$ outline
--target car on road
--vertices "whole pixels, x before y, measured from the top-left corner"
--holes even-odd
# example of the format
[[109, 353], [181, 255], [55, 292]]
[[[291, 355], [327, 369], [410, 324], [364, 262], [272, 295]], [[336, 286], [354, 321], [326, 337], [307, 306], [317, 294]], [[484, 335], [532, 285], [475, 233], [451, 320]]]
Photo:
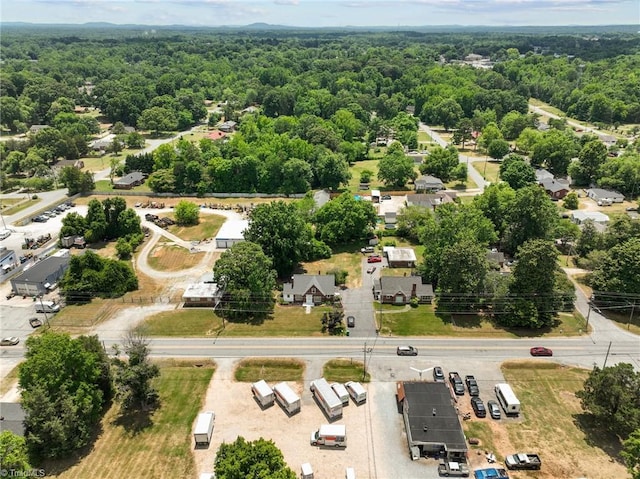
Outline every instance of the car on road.
[[434, 381], [441, 382], [445, 381], [445, 377], [443, 369], [439, 366], [435, 366], [437, 367], [434, 367], [433, 372]]
[[397, 355], [400, 356], [417, 356], [418, 354], [418, 349], [412, 346], [400, 346], [398, 347], [397, 348]]
[[530, 352], [531, 356], [536, 356], [534, 357], [541, 356], [553, 356], [553, 353], [551, 349], [544, 347], [531, 347]]
[[29, 324], [30, 324], [32, 328], [37, 328], [43, 325], [43, 324], [42, 320], [36, 317], [33, 317], [29, 319]]
[[367, 258], [367, 262], [370, 263], [377, 263], [382, 262], [382, 257], [379, 255], [372, 255]]
[[484, 404], [482, 400], [478, 397], [472, 397], [471, 400], [471, 405], [473, 409], [475, 414], [478, 418], [482, 418], [486, 417], [487, 412]]
[[355, 327], [355, 317], [353, 316], [347, 316], [346, 321], [347, 319], [347, 326], [351, 328], [354, 327]]
[[376, 271], [376, 266], [372, 266], [368, 268], [367, 268], [366, 272], [369, 274], [371, 274]]
[[0, 346], [8, 346], [17, 345], [19, 342], [19, 338], [15, 337], [6, 337], [0, 340]]
[[487, 407], [489, 411], [490, 416], [494, 419], [500, 419], [501, 417], [501, 411], [499, 406], [497, 402], [493, 400], [489, 400], [487, 404]]
[[392, 200], [391, 195], [382, 195], [380, 199], [383, 200]]

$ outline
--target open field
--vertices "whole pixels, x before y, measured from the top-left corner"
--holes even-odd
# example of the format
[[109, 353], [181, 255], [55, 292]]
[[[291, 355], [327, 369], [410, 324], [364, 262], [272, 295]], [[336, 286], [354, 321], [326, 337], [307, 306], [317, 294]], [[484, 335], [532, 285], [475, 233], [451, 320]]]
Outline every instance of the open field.
[[506, 380], [513, 388], [521, 403], [523, 414], [521, 421], [507, 424], [506, 430], [514, 451], [534, 451], [542, 456], [544, 464], [540, 472], [522, 472], [512, 475], [517, 478], [553, 478], [588, 477], [592, 479], [603, 479], [628, 477], [619, 457], [620, 444], [618, 439], [610, 436], [602, 431], [589, 428], [575, 392], [581, 389], [588, 374], [587, 370], [567, 367], [544, 361], [527, 361], [523, 362], [507, 362], [502, 365], [502, 371]]
[[355, 162], [350, 168], [350, 170], [352, 177], [347, 185], [350, 192], [359, 192], [359, 182], [362, 171], [368, 170], [372, 172], [371, 179], [370, 188], [379, 189], [384, 185], [377, 179], [378, 167], [378, 159], [373, 160], [367, 160]]
[[362, 281], [361, 272], [361, 266], [362, 256], [359, 251], [360, 246], [354, 245], [348, 245], [344, 247], [344, 251], [340, 251], [340, 247], [334, 250], [332, 257], [327, 259], [323, 259], [312, 262], [303, 263], [301, 273], [314, 274], [326, 274], [330, 271], [335, 270], [346, 270], [348, 274], [346, 282], [347, 287], [352, 288], [356, 288], [360, 286]]
[[[215, 237], [223, 223], [226, 221], [226, 217], [214, 214], [199, 214], [199, 225], [187, 226], [173, 225], [169, 226], [168, 231], [186, 241], [201, 241], [206, 239]], [[173, 214], [168, 214], [170, 218], [174, 219], [175, 215]]]
[[290, 381], [299, 382], [304, 379], [305, 363], [294, 359], [266, 358], [243, 359], [237, 366], [234, 372], [235, 380], [241, 382], [255, 382], [262, 379], [268, 382]]
[[579, 313], [559, 313], [558, 322], [553, 328], [538, 331], [511, 329], [504, 329], [479, 315], [471, 314], [466, 315], [458, 314], [452, 315], [436, 313], [433, 305], [420, 305], [416, 308], [402, 305], [385, 304], [381, 305], [377, 304], [374, 307], [382, 335], [415, 336], [453, 336], [476, 337], [503, 337], [508, 338], [546, 336], [545, 337], [582, 335], [584, 331], [585, 321]]
[[179, 271], [193, 267], [200, 263], [205, 256], [205, 252], [199, 252], [193, 253], [182, 247], [172, 244], [167, 244], [159, 243], [151, 252], [147, 259], [150, 266], [154, 269], [161, 271]]
[[479, 173], [488, 181], [493, 183], [497, 183], [500, 179], [499, 174], [500, 163], [492, 161], [477, 161], [479, 162], [474, 162], [474, 166]]
[[344, 383], [349, 381], [364, 382], [369, 382], [371, 378], [368, 372], [363, 380], [364, 370], [364, 366], [362, 362], [349, 359], [334, 359], [326, 362], [323, 367], [323, 376], [329, 383], [334, 382]]
[[225, 336], [233, 337], [244, 336], [252, 337], [261, 336], [320, 336], [322, 327], [321, 318], [323, 313], [332, 309], [326, 305], [312, 308], [310, 314], [306, 314], [305, 309], [300, 306], [286, 306], [275, 304], [274, 314], [263, 321], [257, 321], [250, 323], [243, 323], [224, 320], [209, 308], [185, 308], [159, 313], [147, 319], [139, 329], [149, 336], [169, 336], [188, 337]]
[[191, 449], [190, 436], [193, 422], [202, 405], [207, 388], [214, 371], [214, 365], [205, 361], [196, 362], [168, 360], [160, 363], [161, 375], [154, 382], [160, 394], [160, 407], [148, 416], [120, 417], [118, 404], [112, 405], [103, 418], [94, 444], [80, 457], [65, 461], [48, 462], [43, 465], [48, 477], [87, 479], [98, 477], [106, 479], [118, 479], [126, 477], [195, 477], [195, 464]]

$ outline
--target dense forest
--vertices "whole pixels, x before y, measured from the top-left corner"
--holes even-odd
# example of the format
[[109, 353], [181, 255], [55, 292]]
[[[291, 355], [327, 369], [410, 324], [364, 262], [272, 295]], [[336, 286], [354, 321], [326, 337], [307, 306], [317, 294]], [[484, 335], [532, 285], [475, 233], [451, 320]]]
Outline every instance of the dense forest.
[[[296, 193], [319, 187], [335, 188], [349, 180], [348, 165], [367, 156], [369, 144], [380, 136], [392, 136], [410, 150], [417, 147], [416, 124], [406, 113], [409, 106], [422, 121], [469, 134], [494, 125], [502, 130], [488, 153], [497, 159], [505, 154], [506, 140], [517, 140], [524, 129], [533, 127], [536, 119], [527, 114], [529, 97], [551, 103], [576, 118], [610, 126], [640, 122], [640, 41], [636, 35], [616, 31], [559, 33], [469, 32], [438, 33], [426, 31], [253, 30], [249, 32], [197, 29], [181, 31], [114, 28], [57, 29], [9, 27], [2, 35], [3, 68], [0, 74], [1, 126], [11, 132], [25, 133], [33, 124], [50, 126], [29, 135], [27, 141], [6, 141], [0, 150], [6, 175], [25, 174], [36, 189], [51, 188], [55, 180], [48, 176], [49, 167], [59, 159], [74, 160], [88, 154], [88, 140], [99, 129], [95, 118], [73, 114], [76, 107], [95, 108], [108, 121], [155, 133], [184, 130], [208, 118], [211, 125], [222, 119], [240, 122], [238, 133], [226, 144], [182, 145], [172, 151], [157, 150], [150, 172], [152, 190], [197, 193], [234, 191]], [[556, 133], [542, 140], [566, 151], [547, 165], [541, 156], [554, 157], [547, 146], [518, 141], [519, 150], [559, 175], [566, 174], [569, 160], [579, 152], [581, 145]], [[463, 60], [472, 54], [485, 56], [492, 68], [476, 68]], [[205, 100], [221, 105], [220, 113], [208, 116]], [[129, 147], [141, 142], [136, 132], [121, 141]], [[244, 108], [259, 105], [261, 114], [241, 116]]]

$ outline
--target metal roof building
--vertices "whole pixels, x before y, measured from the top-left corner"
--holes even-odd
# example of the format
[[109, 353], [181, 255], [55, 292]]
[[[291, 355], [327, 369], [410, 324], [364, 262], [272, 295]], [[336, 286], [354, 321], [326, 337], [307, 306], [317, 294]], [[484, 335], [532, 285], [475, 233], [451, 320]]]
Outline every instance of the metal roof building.
[[34, 296], [47, 293], [49, 287], [56, 283], [61, 279], [69, 265], [70, 258], [67, 254], [66, 256], [51, 256], [35, 264], [11, 280], [12, 289], [18, 295]]
[[244, 232], [248, 227], [250, 223], [246, 220], [227, 220], [222, 226], [216, 236], [216, 248], [226, 249], [231, 247], [236, 243], [244, 241]]

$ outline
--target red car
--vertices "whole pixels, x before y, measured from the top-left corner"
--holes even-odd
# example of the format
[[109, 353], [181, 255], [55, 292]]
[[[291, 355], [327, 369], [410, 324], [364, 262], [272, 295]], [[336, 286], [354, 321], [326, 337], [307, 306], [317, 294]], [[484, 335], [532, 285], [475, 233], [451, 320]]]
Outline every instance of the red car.
[[368, 256], [367, 261], [369, 263], [375, 263], [382, 262], [382, 257], [378, 255]]
[[551, 349], [543, 347], [534, 347], [530, 349], [530, 352], [531, 356], [553, 356], [553, 353]]

